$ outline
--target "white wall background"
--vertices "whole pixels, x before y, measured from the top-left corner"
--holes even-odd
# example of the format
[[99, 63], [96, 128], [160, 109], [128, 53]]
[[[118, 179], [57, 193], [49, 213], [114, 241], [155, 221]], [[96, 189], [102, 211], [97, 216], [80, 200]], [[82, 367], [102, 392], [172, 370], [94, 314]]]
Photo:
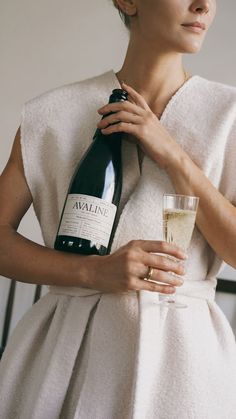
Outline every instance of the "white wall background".
[[[117, 12], [112, 5], [111, 0], [31, 0], [0, 0], [0, 121], [0, 173], [7, 162], [15, 134], [20, 122], [20, 112], [25, 101], [49, 89], [101, 73], [112, 68], [117, 71], [121, 68], [128, 39], [126, 32]], [[193, 74], [198, 74], [204, 77], [236, 86], [236, 58], [235, 39], [236, 31], [235, 27], [236, 5], [236, 0], [218, 0], [218, 13], [214, 25], [211, 29], [201, 52], [196, 55], [185, 57], [186, 68]], [[18, 283], [11, 331], [19, 319], [32, 304], [34, 285]], [[18, 231], [35, 242], [42, 243], [40, 231], [37, 221], [31, 208], [24, 218]], [[218, 300], [232, 324], [236, 326], [236, 306], [234, 296], [230, 301], [223, 296]], [[10, 281], [0, 276], [0, 334], [2, 328], [6, 299]], [[227, 267], [220, 276], [229, 278], [236, 279], [236, 271]]]

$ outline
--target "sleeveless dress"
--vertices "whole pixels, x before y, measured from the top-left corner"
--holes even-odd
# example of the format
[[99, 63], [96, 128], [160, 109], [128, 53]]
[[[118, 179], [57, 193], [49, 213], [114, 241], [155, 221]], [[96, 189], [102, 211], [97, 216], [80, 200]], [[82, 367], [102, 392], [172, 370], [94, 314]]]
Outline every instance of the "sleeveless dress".
[[[186, 264], [186, 278], [183, 286], [177, 288], [177, 300], [188, 303], [185, 310], [173, 310], [157, 305], [160, 294], [146, 291], [132, 292], [122, 295], [104, 294], [97, 290], [75, 287], [50, 286], [47, 293], [22, 317], [11, 335], [0, 363], [0, 419], [236, 419], [236, 341], [228, 321], [215, 301], [216, 277], [223, 263], [210, 247], [199, 230], [195, 226]], [[25, 175], [33, 197], [34, 209], [42, 230], [45, 246], [52, 248], [69, 182], [76, 165], [90, 143], [100, 117], [96, 110], [107, 102], [112, 89], [121, 87], [114, 72], [110, 70], [98, 76], [54, 89], [28, 101], [23, 107], [21, 129], [21, 143]], [[160, 121], [221, 193], [234, 204], [236, 203], [236, 154], [235, 150], [236, 130], [236, 88], [224, 84], [210, 81], [195, 74], [176, 92], [167, 105]], [[162, 196], [164, 192], [173, 193], [174, 189], [167, 174], [145, 155], [140, 172], [136, 145], [124, 140], [122, 146], [123, 168], [123, 186], [119, 220], [112, 246], [112, 252], [133, 239], [162, 239]]]

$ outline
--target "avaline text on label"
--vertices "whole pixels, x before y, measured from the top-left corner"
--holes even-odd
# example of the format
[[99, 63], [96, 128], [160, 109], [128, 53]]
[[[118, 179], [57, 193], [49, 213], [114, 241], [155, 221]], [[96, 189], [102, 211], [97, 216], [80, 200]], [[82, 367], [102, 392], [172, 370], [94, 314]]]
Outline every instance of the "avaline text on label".
[[58, 235], [71, 236], [88, 240], [108, 248], [109, 240], [115, 217], [117, 208], [116, 206], [102, 199], [82, 194], [69, 194], [67, 199]]

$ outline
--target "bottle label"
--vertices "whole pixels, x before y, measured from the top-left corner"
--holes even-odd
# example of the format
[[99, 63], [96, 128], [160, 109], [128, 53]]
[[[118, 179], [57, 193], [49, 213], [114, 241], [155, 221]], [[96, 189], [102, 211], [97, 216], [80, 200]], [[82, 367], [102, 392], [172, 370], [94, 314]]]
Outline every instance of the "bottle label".
[[117, 209], [116, 205], [110, 203], [102, 199], [95, 197], [82, 194], [69, 194], [66, 203], [58, 235], [71, 236], [88, 240], [103, 246], [107, 248]]

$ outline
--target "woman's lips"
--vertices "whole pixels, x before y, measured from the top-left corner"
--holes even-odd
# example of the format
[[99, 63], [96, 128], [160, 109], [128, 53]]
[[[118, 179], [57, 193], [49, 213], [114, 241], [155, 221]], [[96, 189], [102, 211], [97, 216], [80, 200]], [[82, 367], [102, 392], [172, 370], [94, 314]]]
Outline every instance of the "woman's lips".
[[201, 33], [205, 30], [204, 29], [198, 26], [184, 25], [182, 25], [183, 27], [189, 31], [197, 33]]

